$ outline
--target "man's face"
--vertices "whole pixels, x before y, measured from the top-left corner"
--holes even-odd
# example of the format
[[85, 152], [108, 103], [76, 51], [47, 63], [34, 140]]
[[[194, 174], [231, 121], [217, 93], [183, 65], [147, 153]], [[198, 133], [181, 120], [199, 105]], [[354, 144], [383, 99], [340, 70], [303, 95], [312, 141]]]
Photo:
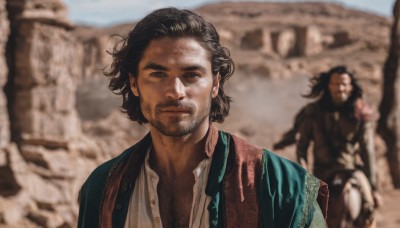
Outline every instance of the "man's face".
[[218, 93], [219, 81], [219, 75], [213, 79], [210, 59], [207, 50], [202, 47], [199, 42], [192, 38], [170, 38], [166, 37], [152, 40], [145, 50], [141, 59], [138, 65], [138, 76], [130, 75], [131, 89], [135, 96], [140, 96], [141, 109], [145, 117], [149, 122], [150, 126], [165, 136], [180, 137], [195, 132], [200, 126], [209, 128], [209, 117], [212, 98], [216, 97]]
[[333, 103], [336, 104], [341, 104], [347, 101], [351, 95], [353, 88], [351, 82], [351, 78], [348, 74], [344, 73], [344, 74], [335, 73], [330, 77], [329, 88], [330, 94], [332, 98]]

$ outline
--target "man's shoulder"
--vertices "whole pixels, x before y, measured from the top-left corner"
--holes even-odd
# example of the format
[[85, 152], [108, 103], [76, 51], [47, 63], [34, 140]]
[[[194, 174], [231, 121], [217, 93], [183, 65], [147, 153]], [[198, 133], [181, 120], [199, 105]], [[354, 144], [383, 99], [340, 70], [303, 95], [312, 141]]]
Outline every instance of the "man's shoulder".
[[273, 186], [280, 186], [279, 189], [283, 189], [283, 193], [290, 195], [296, 194], [299, 192], [305, 192], [310, 191], [315, 192], [319, 188], [320, 180], [311, 174], [299, 164], [295, 162], [274, 153], [264, 149], [263, 153], [262, 168], [262, 174], [263, 178], [269, 182]]
[[311, 102], [313, 103], [309, 103], [302, 107], [297, 113], [295, 117], [294, 124], [295, 125], [294, 127], [296, 128], [302, 123], [306, 120], [315, 118], [317, 114], [318, 113], [320, 112], [320, 108], [317, 102]]
[[94, 169], [90, 175], [88, 177], [82, 187], [82, 191], [83, 190], [89, 191], [91, 189], [97, 189], [105, 184], [106, 181], [113, 166], [114, 167], [115, 166], [127, 156], [132, 150], [135, 145], [125, 150], [119, 155], [107, 161], [106, 161]]
[[[276, 200], [282, 200], [288, 203], [287, 199], [300, 199], [304, 202], [302, 213], [308, 215], [313, 208], [312, 203], [317, 199], [321, 186], [321, 181], [310, 173], [299, 164], [264, 149], [262, 180], [262, 185], [267, 188], [271, 192], [279, 192], [278, 196], [282, 197]], [[327, 190], [322, 192], [327, 195]], [[296, 200], [290, 202], [296, 202]], [[325, 212], [325, 207], [323, 207]], [[308, 216], [303, 217], [303, 219]]]
[[232, 135], [234, 143], [236, 156], [240, 158], [241, 162], [253, 162], [258, 159], [262, 164], [262, 165], [266, 165], [269, 169], [280, 169], [285, 172], [289, 173], [292, 175], [296, 174], [301, 175], [305, 175], [307, 171], [301, 166], [297, 163], [290, 160], [261, 147], [254, 145], [250, 143], [246, 140], [238, 136]]
[[99, 210], [102, 204], [102, 199], [104, 192], [108, 185], [108, 181], [113, 180], [114, 176], [115, 172], [118, 172], [118, 168], [129, 163], [131, 158], [139, 158], [135, 155], [143, 155], [143, 153], [136, 153], [141, 151], [145, 151], [151, 141], [151, 137], [148, 135], [134, 145], [125, 150], [119, 155], [114, 158], [107, 161], [98, 166], [89, 176], [81, 187], [78, 198], [80, 209], [78, 221], [78, 227], [96, 227], [99, 225], [97, 223], [99, 219]]
[[247, 141], [247, 140], [235, 135], [231, 134], [230, 134], [233, 140], [233, 142], [235, 149], [236, 156], [242, 160], [243, 161], [250, 161], [256, 159], [260, 160], [262, 156], [262, 148], [252, 144]]
[[286, 176], [291, 177], [305, 176], [307, 172], [302, 166], [295, 162], [272, 152], [264, 148], [263, 153], [263, 163], [268, 169], [273, 170], [278, 171]]
[[94, 227], [98, 226], [99, 214], [99, 209], [102, 203], [101, 200], [103, 192], [105, 188], [108, 177], [112, 167], [116, 165], [131, 149], [130, 147], [118, 156], [112, 159], [107, 161], [95, 168], [86, 180], [79, 191], [78, 200], [80, 206], [79, 209], [78, 227]]
[[[301, 166], [297, 163], [272, 152], [266, 149], [253, 145], [246, 140], [233, 135], [233, 139], [235, 150], [235, 167], [241, 169], [241, 171], [246, 170], [247, 174], [257, 173], [256, 177], [259, 185], [258, 191], [264, 194], [260, 194], [261, 209], [263, 213], [268, 214], [270, 211], [279, 210], [276, 212], [280, 214], [284, 217], [278, 217], [283, 221], [270, 221], [271, 223], [281, 224], [285, 224], [285, 220], [284, 216], [296, 216], [295, 223], [300, 224], [304, 223], [309, 224], [309, 215], [313, 209], [313, 203], [317, 198], [320, 186], [320, 181], [308, 172]], [[250, 181], [253, 175], [248, 175], [246, 180]], [[266, 214], [265, 221], [269, 221]]]
[[320, 111], [321, 111], [320, 104], [319, 105], [318, 101], [314, 101], [314, 102], [307, 103], [301, 110], [304, 114], [311, 115], [316, 113]]
[[142, 150], [146, 145], [147, 147], [152, 138], [148, 135], [146, 135], [143, 139], [138, 142], [125, 150], [117, 156], [107, 161], [106, 161], [93, 170], [92, 172], [87, 179], [83, 187], [90, 184], [95, 183], [102, 184], [100, 183], [105, 182], [109, 174], [116, 165], [124, 161], [130, 154], [135, 152], [137, 150]]
[[117, 156], [104, 162], [94, 169], [92, 173], [89, 177], [94, 176], [107, 174], [110, 169], [124, 159], [132, 150], [132, 148], [135, 146], [132, 146], [126, 149], [121, 153]]

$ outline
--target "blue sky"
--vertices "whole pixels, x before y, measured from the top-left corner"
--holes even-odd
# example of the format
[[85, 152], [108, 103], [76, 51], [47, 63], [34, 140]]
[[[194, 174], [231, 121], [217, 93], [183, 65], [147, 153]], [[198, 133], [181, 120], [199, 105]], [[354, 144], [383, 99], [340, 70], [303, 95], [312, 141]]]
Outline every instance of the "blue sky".
[[[141, 18], [153, 10], [161, 7], [172, 6], [180, 8], [194, 8], [208, 3], [219, 2], [222, 0], [64, 0], [69, 9], [69, 18], [76, 23], [81, 23], [98, 26], [107, 26], [120, 23], [135, 21]], [[376, 13], [385, 16], [391, 16], [392, 8], [395, 0], [319, 0], [318, 2], [335, 2], [340, 3], [346, 6]], [[276, 0], [257, 0], [260, 2], [295, 2], [300, 0], [286, 0], [282, 1]]]

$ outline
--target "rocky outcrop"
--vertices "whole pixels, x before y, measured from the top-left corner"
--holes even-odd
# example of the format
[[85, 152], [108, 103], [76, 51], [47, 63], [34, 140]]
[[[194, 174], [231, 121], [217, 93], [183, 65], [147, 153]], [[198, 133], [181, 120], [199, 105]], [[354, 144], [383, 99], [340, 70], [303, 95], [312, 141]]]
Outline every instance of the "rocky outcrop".
[[64, 28], [35, 21], [25, 21], [19, 23], [16, 37], [15, 62], [15, 74], [14, 79], [15, 93], [14, 114], [15, 122], [13, 128], [14, 132], [17, 132], [19, 140], [23, 143], [29, 143], [43, 145], [56, 145], [65, 147], [67, 143], [80, 135], [80, 123], [75, 108], [76, 79], [80, 72], [79, 69], [80, 62], [78, 61], [82, 56], [82, 49], [71, 36], [69, 32]]
[[[79, 75], [81, 69], [79, 59], [82, 59], [82, 47], [71, 34], [72, 26], [66, 16], [66, 8], [61, 1], [26, 1], [8, 1], [7, 9], [9, 14], [11, 33], [8, 49], [9, 53], [8, 65], [12, 70], [8, 78], [9, 82], [8, 94], [10, 119], [12, 119], [11, 132], [13, 132], [13, 142], [7, 144], [3, 150], [0, 179], [4, 187], [0, 190], [0, 199], [3, 203], [0, 209], [0, 224], [5, 223], [16, 227], [30, 224], [43, 227], [73, 227], [76, 220], [76, 197], [78, 188], [74, 181], [82, 170], [71, 167], [85, 167], [78, 164], [83, 161], [72, 151], [68, 149], [70, 144], [82, 135], [80, 122], [75, 106], [76, 79]], [[4, 78], [4, 72], [0, 77]]]
[[10, 136], [9, 121], [7, 109], [7, 101], [6, 96], [3, 89], [7, 81], [8, 73], [8, 69], [6, 61], [6, 47], [8, 39], [9, 33], [9, 27], [8, 14], [6, 10], [6, 0], [0, 0], [0, 150], [8, 144], [10, 140]]
[[272, 55], [277, 55], [283, 58], [309, 56], [318, 54], [323, 51], [324, 45], [323, 38], [318, 28], [314, 26], [305, 26], [303, 27], [299, 27], [287, 28], [275, 31], [268, 31], [268, 29], [262, 29], [258, 28], [254, 30], [245, 32], [242, 38], [241, 37], [240, 47], [245, 50], [260, 50], [265, 53], [268, 53]]

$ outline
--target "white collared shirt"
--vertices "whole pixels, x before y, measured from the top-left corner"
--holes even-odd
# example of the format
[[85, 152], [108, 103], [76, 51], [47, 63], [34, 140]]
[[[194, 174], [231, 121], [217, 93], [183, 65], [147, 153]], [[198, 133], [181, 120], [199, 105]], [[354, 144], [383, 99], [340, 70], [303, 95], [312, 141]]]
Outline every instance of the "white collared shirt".
[[[159, 181], [159, 177], [155, 171], [150, 168], [149, 161], [149, 149], [146, 155], [145, 161], [136, 180], [133, 192], [129, 204], [128, 212], [124, 228], [162, 228], [162, 225], [159, 208], [159, 202], [157, 192], [157, 185]], [[200, 162], [193, 172], [195, 178], [195, 182], [193, 188], [193, 199], [190, 217], [189, 227], [198, 228], [209, 227], [209, 212], [207, 208], [212, 197], [207, 196], [205, 192], [212, 158], [211, 158], [207, 158]]]

